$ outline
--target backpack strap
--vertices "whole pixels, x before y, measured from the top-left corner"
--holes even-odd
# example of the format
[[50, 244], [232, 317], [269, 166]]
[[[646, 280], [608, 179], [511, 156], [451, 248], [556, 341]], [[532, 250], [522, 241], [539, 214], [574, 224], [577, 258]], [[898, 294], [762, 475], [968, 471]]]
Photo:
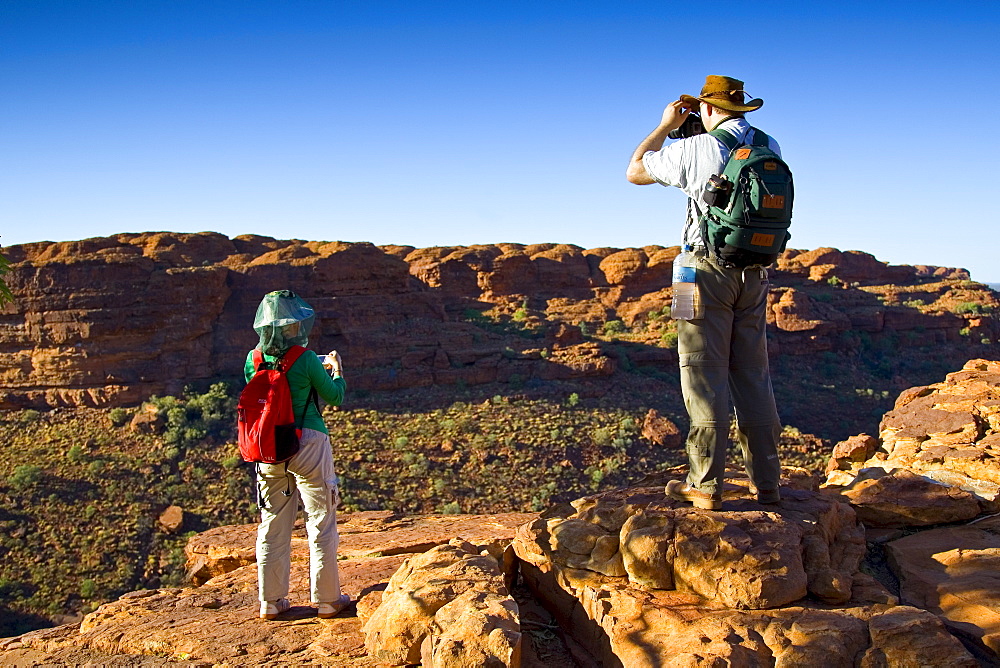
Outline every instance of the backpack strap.
[[758, 129], [751, 126], [751, 130], [753, 131], [753, 138], [750, 143], [754, 146], [768, 147], [770, 142], [770, 137], [766, 134]]
[[283, 373], [287, 373], [289, 369], [293, 366], [298, 359], [306, 350], [303, 346], [295, 345], [288, 349], [283, 355], [278, 362]]
[[718, 129], [709, 132], [709, 134], [718, 140], [730, 151], [734, 150], [743, 143], [737, 137], [726, 131]]
[[[291, 347], [280, 359], [281, 371], [286, 374], [289, 370], [306, 350], [303, 346], [296, 345]], [[304, 421], [306, 412], [310, 403], [314, 404], [318, 413], [322, 415], [319, 404], [317, 389], [311, 386], [310, 392], [305, 403], [304, 403], [302, 412], [296, 424], [301, 425]]]
[[261, 370], [265, 362], [265, 360], [261, 351], [256, 348], [252, 350], [252, 358], [253, 366], [255, 373]]

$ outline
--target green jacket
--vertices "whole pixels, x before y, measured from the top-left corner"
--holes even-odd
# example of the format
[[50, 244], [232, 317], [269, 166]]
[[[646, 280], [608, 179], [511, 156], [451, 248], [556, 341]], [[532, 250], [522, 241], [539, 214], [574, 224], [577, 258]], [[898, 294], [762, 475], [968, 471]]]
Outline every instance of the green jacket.
[[[343, 400], [346, 388], [346, 381], [339, 375], [332, 377], [322, 364], [315, 352], [306, 349], [291, 367], [286, 374], [290, 389], [297, 426], [322, 432], [329, 433], [315, 404], [311, 402], [306, 406], [311, 389], [315, 388], [320, 398], [332, 405], [340, 405]], [[245, 376], [248, 383], [255, 373], [253, 362], [253, 350], [247, 353], [245, 364]], [[264, 360], [273, 365], [278, 358], [264, 354]], [[306, 412], [303, 418], [303, 408]]]

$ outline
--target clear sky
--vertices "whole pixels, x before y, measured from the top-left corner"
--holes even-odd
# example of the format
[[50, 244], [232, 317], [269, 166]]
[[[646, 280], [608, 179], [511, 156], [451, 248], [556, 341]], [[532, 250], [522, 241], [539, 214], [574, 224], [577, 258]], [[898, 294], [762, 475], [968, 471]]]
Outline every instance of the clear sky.
[[995, 245], [999, 225], [992, 131], [1000, 104], [997, 37], [1000, 32], [1000, 1], [941, 2], [726, 2], [360, 2], [308, 0], [0, 0], [0, 244], [77, 239], [130, 231], [175, 230], [428, 246], [502, 242], [563, 242], [587, 247], [679, 244], [685, 197], [676, 189], [631, 186], [623, 177], [630, 153], [657, 122], [663, 106], [682, 93], [697, 94], [707, 73], [743, 78], [748, 92], [766, 102], [749, 120], [778, 139], [797, 180], [792, 247], [859, 249], [890, 262], [968, 267], [977, 281], [1000, 282]]

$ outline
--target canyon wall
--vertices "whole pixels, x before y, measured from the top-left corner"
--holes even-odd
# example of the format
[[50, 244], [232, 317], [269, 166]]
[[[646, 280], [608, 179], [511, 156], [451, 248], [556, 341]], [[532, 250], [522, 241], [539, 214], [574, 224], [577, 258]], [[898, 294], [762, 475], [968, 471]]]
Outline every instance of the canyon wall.
[[[262, 294], [288, 288], [303, 295], [319, 313], [310, 347], [321, 352], [337, 348], [344, 356], [353, 389], [392, 390], [431, 385], [604, 377], [614, 373], [616, 362], [600, 340], [584, 335], [619, 320], [640, 351], [633, 362], [672, 370], [677, 356], [660, 335], [669, 324], [660, 316], [669, 305], [672, 262], [679, 248], [584, 249], [566, 244], [505, 244], [432, 248], [274, 239], [246, 234], [231, 239], [216, 233], [141, 233], [68, 242], [38, 242], [3, 249], [12, 265], [8, 280], [17, 300], [0, 311], [0, 408], [132, 405], [153, 394], [178, 394], [187, 383], [240, 376], [246, 351], [257, 342], [250, 323]], [[772, 290], [768, 315], [772, 355], [804, 355], [850, 345], [853, 336], [905, 333], [907, 346], [957, 341], [962, 334], [996, 339], [994, 319], [982, 316], [998, 305], [991, 290], [968, 280], [965, 270], [922, 266], [890, 266], [863, 252], [828, 249], [785, 252], [771, 272]]]

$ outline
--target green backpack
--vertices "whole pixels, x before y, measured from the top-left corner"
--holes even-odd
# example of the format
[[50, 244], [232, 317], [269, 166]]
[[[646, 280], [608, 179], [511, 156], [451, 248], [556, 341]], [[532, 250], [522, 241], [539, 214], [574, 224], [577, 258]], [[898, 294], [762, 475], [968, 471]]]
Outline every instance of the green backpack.
[[788, 231], [792, 216], [793, 182], [791, 171], [782, 159], [770, 149], [768, 135], [752, 127], [753, 138], [750, 144], [741, 144], [738, 138], [725, 131], [715, 130], [709, 133], [721, 141], [731, 152], [721, 175], [713, 175], [703, 198], [709, 207], [701, 222], [702, 235], [712, 254], [726, 267], [741, 267], [772, 264], [785, 247], [790, 235]]

